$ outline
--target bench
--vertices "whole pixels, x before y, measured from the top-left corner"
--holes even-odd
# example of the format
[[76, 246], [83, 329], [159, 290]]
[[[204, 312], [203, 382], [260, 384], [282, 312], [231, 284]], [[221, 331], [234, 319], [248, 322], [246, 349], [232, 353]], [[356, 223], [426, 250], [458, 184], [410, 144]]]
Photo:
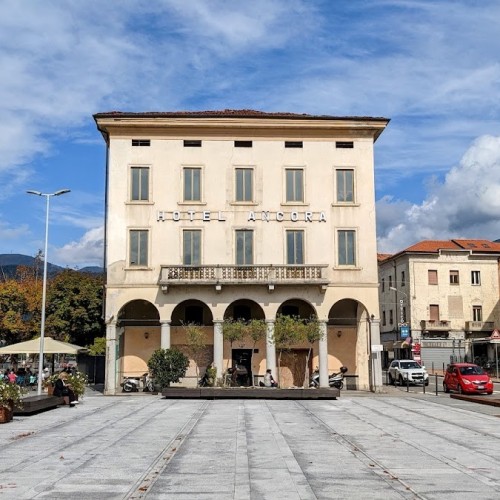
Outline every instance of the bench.
[[39, 412], [55, 408], [58, 406], [63, 404], [64, 402], [63, 398], [51, 395], [36, 395], [32, 396], [29, 396], [22, 398], [22, 408], [14, 408], [14, 415], [30, 415]]

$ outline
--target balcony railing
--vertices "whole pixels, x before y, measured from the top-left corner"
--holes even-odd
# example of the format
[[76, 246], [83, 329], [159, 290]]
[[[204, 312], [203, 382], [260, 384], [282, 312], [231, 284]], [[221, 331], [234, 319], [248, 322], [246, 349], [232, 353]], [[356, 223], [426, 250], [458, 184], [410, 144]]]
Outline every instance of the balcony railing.
[[246, 266], [230, 265], [223, 265], [179, 266], [169, 265], [161, 266], [160, 277], [158, 282], [165, 294], [171, 285], [214, 285], [219, 292], [222, 285], [267, 285], [270, 291], [274, 289], [274, 285], [306, 285], [310, 284], [321, 286], [324, 291], [329, 282], [326, 276], [327, 264], [323, 265], [250, 265]]
[[421, 326], [423, 330], [432, 331], [446, 331], [450, 330], [451, 326], [451, 322], [447, 320], [422, 320], [421, 322]]
[[494, 328], [494, 322], [471, 321], [466, 321], [465, 324], [465, 329], [468, 331], [492, 331]]

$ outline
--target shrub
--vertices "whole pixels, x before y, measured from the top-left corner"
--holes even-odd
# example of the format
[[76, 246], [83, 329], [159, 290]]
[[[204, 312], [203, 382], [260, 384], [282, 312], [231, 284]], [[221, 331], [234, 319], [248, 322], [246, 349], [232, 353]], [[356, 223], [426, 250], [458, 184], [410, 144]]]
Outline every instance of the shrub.
[[177, 382], [186, 374], [189, 364], [189, 358], [177, 349], [174, 348], [170, 349], [158, 349], [154, 351], [148, 362], [149, 369], [155, 381], [155, 384], [160, 386], [162, 388], [169, 387], [171, 383]]

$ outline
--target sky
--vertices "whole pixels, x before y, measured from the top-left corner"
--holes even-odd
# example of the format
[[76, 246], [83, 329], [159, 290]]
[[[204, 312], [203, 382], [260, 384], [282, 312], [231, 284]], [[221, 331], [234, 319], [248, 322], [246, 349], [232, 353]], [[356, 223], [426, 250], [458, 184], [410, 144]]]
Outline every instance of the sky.
[[470, 0], [155, 0], [140, 1], [100, 0], [0, 0], [0, 193], [0, 252], [33, 255], [44, 248], [46, 198], [26, 194], [26, 189], [49, 193], [68, 188], [72, 192], [50, 199], [49, 262], [73, 268], [103, 264], [103, 235], [105, 146], [91, 115], [108, 111], [162, 111], [244, 109], [340, 116], [390, 117], [390, 124], [375, 144], [375, 163], [378, 252], [394, 253], [424, 239], [478, 238], [494, 240], [500, 238], [500, 5], [500, 1]]

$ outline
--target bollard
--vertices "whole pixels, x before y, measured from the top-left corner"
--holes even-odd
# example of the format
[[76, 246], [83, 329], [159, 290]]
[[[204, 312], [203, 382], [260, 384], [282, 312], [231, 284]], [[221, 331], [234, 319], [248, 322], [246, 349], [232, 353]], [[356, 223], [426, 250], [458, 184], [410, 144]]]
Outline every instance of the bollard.
[[423, 392], [425, 395], [426, 391], [426, 383], [425, 378], [424, 376], [423, 383]]
[[406, 382], [407, 388], [407, 392], [409, 392], [409, 377], [407, 374]]
[[438, 394], [438, 376], [439, 375], [435, 374], [435, 391], [437, 397]]

